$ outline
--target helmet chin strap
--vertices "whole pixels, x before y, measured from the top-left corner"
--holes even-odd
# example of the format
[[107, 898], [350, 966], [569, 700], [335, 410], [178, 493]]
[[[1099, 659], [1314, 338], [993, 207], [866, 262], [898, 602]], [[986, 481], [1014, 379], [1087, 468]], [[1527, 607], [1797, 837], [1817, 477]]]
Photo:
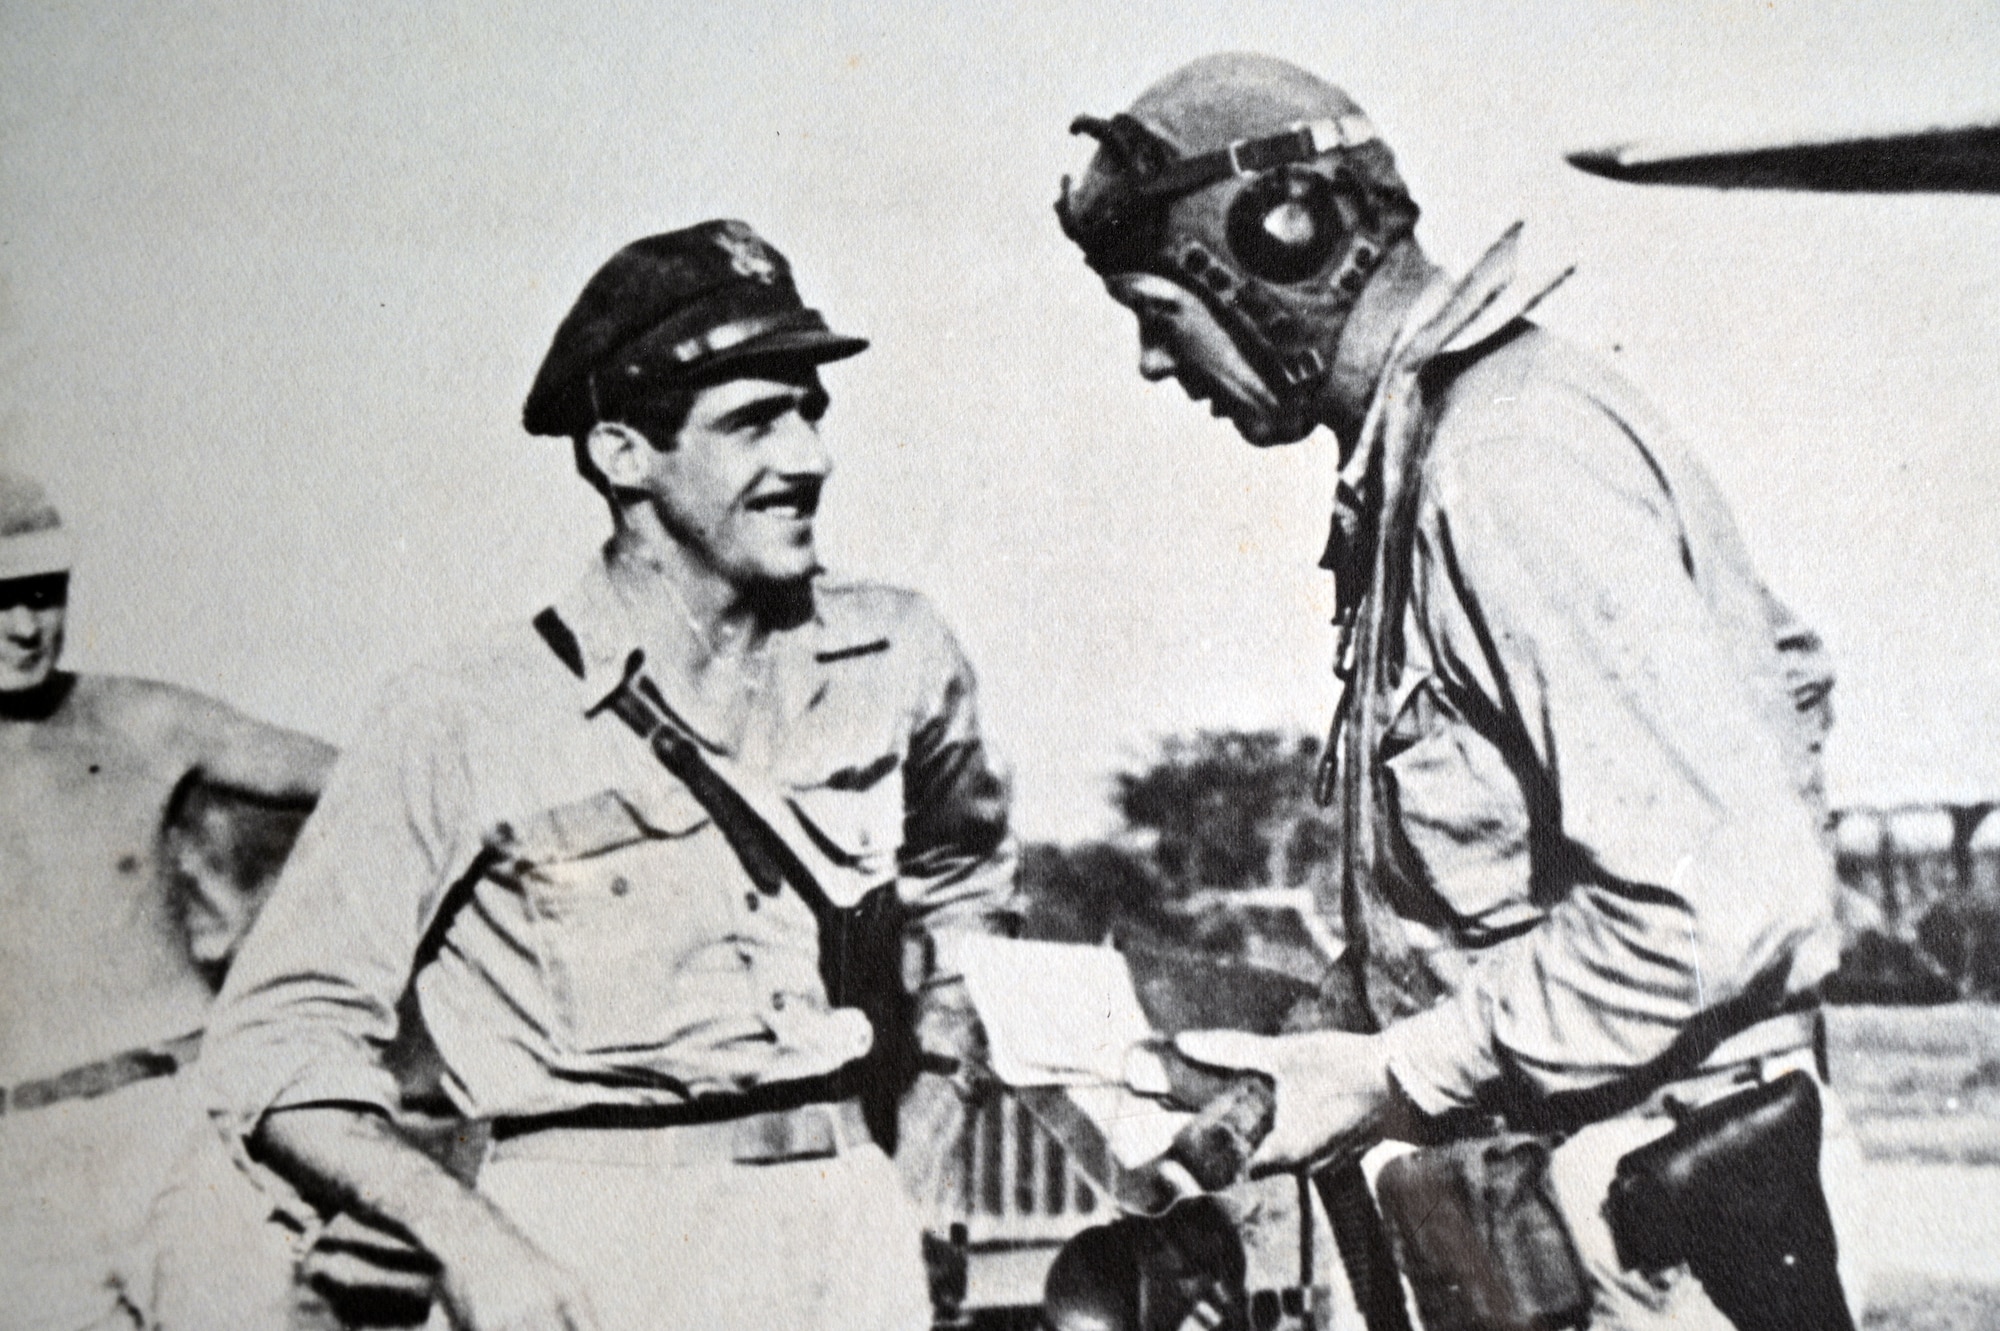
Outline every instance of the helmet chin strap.
[[[1316, 408], [1332, 364], [1334, 350], [1352, 304], [1351, 296], [1324, 330], [1308, 330], [1253, 283], [1238, 278], [1232, 266], [1217, 258], [1199, 240], [1183, 237], [1158, 274], [1197, 294], [1278, 403], [1272, 420], [1279, 443], [1303, 439], [1320, 423]], [[1380, 252], [1366, 237], [1356, 237], [1329, 283], [1357, 297]], [[1298, 346], [1303, 332], [1316, 344], [1288, 353], [1280, 349], [1280, 340]], [[1357, 250], [1367, 255], [1365, 268], [1355, 262]]]

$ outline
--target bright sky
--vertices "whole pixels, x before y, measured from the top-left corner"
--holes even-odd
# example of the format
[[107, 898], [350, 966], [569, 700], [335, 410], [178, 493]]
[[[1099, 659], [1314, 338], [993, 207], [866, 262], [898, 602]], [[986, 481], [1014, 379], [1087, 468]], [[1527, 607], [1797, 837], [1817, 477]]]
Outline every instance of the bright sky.
[[1258, 455], [1168, 387], [1137, 379], [1133, 331], [1056, 230], [1056, 179], [1088, 156], [1064, 128], [1076, 112], [1113, 113], [1177, 63], [1215, 49], [1265, 49], [1346, 85], [1392, 144], [1426, 216], [1419, 235], [1444, 262], [1462, 266], [1516, 216], [1530, 221], [1531, 265], [1581, 264], [1544, 321], [1615, 356], [1698, 440], [1773, 584], [1824, 631], [1842, 667], [1832, 785], [1842, 800], [2000, 794], [2000, 198], [1825, 198], [1641, 189], [1586, 178], [1562, 164], [1563, 149], [1652, 134], [1955, 120], [2000, 106], [2000, 8], [1984, 3], [1451, 3], [811, 4], [192, 3], [88, 2], [0, 5], [0, 455], [46, 476], [86, 549], [72, 601], [72, 663], [184, 682], [269, 717], [345, 740], [383, 679], [498, 620], [529, 614], [572, 578], [606, 523], [558, 444], [521, 434], [519, 405], [555, 325], [590, 272], [625, 241], [718, 214], [749, 218], [793, 259], [807, 298], [875, 348], [829, 373], [837, 472], [821, 528], [837, 570], [921, 586], [943, 607], [981, 668], [989, 729], [1016, 764], [1023, 830], [1069, 838], [1103, 827], [1108, 776], [1161, 734], [1200, 725], [1324, 725], [1331, 588], [1315, 569], [1334, 463], [1331, 439]]

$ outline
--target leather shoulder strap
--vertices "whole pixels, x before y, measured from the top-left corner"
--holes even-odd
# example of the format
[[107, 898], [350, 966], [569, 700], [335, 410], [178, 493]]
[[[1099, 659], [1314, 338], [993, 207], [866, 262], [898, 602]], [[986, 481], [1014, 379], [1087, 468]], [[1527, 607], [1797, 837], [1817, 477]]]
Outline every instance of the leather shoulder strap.
[[[767, 895], [775, 895], [788, 884], [818, 917], [825, 919], [838, 912], [837, 906], [791, 845], [706, 757], [644, 669], [643, 652], [632, 652], [618, 687], [591, 710], [608, 710], [626, 724], [662, 767], [672, 774], [707, 811], [756, 886]], [[533, 625], [557, 657], [581, 678], [582, 658], [578, 640], [553, 606], [536, 615]]]
[[532, 621], [534, 628], [562, 663], [580, 679], [585, 677], [584, 661], [579, 641], [554, 607], [550, 606], [539, 612]]

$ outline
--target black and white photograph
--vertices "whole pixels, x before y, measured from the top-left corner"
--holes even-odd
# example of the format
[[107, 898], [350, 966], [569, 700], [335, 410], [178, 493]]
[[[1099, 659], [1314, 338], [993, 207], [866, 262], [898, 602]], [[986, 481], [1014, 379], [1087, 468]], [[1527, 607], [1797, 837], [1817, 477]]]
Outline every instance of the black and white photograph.
[[400, 2], [14, 0], [0, 5], [0, 1331], [1983, 1331], [2000, 1316], [2000, 12], [1979, 0], [1255, 0]]

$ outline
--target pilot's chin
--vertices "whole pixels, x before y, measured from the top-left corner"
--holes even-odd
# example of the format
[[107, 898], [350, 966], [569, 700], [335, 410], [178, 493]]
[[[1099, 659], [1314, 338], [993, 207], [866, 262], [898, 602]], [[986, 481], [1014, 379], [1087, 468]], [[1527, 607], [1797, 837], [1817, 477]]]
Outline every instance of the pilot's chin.
[[1297, 406], [1275, 405], [1252, 415], [1233, 416], [1232, 421], [1241, 437], [1252, 446], [1262, 448], [1282, 446], [1299, 442], [1311, 435], [1317, 426], [1317, 422], [1309, 411]]

